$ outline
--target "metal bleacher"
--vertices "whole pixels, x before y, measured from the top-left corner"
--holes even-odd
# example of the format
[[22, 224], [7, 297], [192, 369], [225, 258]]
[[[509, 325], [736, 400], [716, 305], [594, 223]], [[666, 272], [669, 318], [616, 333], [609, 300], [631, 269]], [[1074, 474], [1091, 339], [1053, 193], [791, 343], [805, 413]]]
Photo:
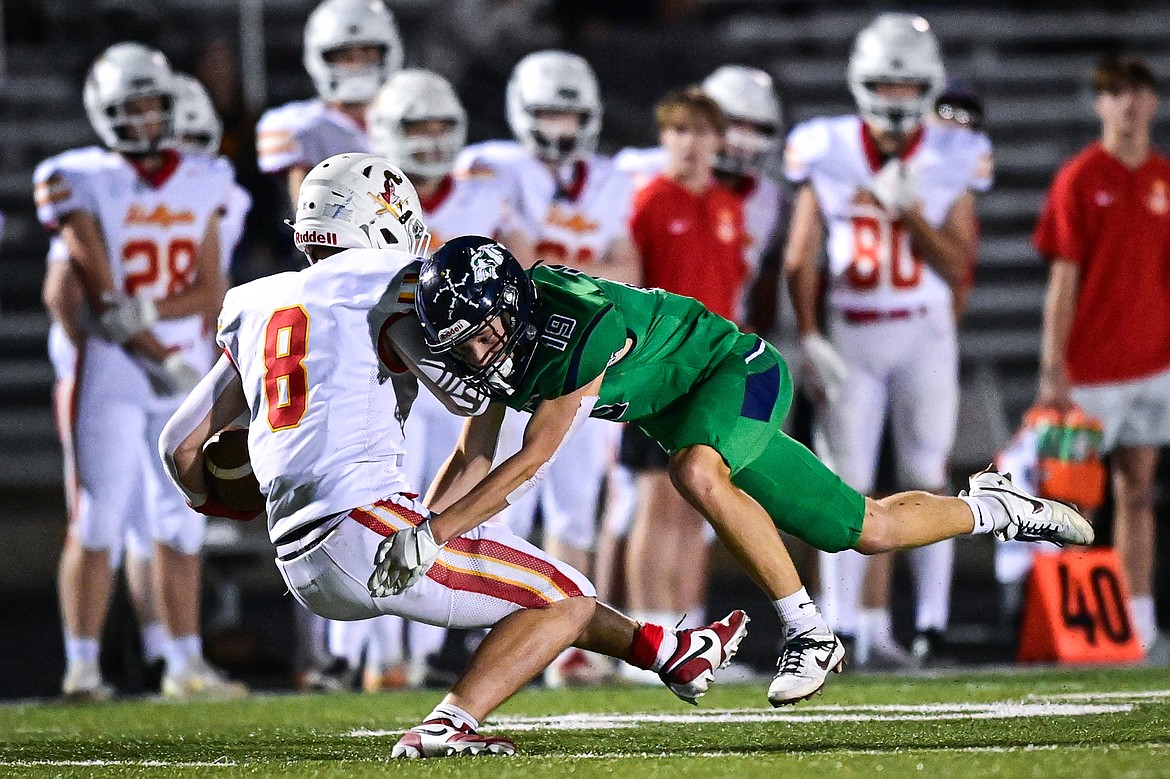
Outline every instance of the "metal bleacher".
[[[1118, 49], [1147, 56], [1156, 71], [1170, 78], [1170, 55], [1165, 53], [1165, 31], [1170, 28], [1170, 9], [1029, 11], [1001, 2], [977, 13], [960, 4], [935, 3], [927, 15], [941, 40], [949, 73], [975, 83], [986, 97], [988, 131], [996, 146], [997, 184], [979, 200], [983, 244], [977, 282], [962, 330], [964, 372], [968, 385], [999, 393], [995, 402], [976, 404], [1011, 420], [1029, 402], [1034, 384], [1045, 269], [1030, 247], [1029, 236], [1046, 187], [1057, 167], [1097, 134], [1087, 87], [1089, 69], [1102, 51]], [[31, 172], [39, 159], [94, 140], [81, 110], [81, 77], [95, 51], [88, 47], [86, 4], [44, 0], [50, 23], [44, 41], [9, 48], [7, 78], [0, 86], [0, 209], [7, 215], [0, 278], [0, 488], [56, 484], [61, 476], [49, 400], [52, 376], [45, 355], [46, 317], [40, 312], [39, 293], [46, 242], [32, 211]], [[845, 83], [845, 64], [853, 36], [880, 8], [872, 3], [850, 5], [806, 3], [798, 13], [784, 13], [769, 2], [740, 2], [740, 12], [723, 16], [693, 44], [700, 66], [740, 60], [772, 71], [784, 93], [789, 122], [854, 110]], [[611, 30], [608, 51], [595, 39], [583, 40], [582, 51], [596, 62], [607, 104], [604, 147], [646, 142], [651, 105], [675, 80], [693, 75], [664, 65], [648, 73], [657, 62], [650, 34]], [[308, 84], [300, 67], [300, 30], [312, 2], [267, 2], [264, 6], [269, 105], [307, 94]], [[198, 44], [199, 23], [232, 26], [235, 3], [174, 0], [153, 5], [170, 23], [158, 42], [178, 65]], [[976, 447], [981, 454], [1002, 432], [992, 432]], [[411, 2], [412, 14], [425, 15], [425, 3]], [[1156, 140], [1169, 129], [1165, 119], [1155, 127]], [[426, 44], [409, 38], [406, 49]], [[1003, 430], [1003, 418], [986, 429]]]

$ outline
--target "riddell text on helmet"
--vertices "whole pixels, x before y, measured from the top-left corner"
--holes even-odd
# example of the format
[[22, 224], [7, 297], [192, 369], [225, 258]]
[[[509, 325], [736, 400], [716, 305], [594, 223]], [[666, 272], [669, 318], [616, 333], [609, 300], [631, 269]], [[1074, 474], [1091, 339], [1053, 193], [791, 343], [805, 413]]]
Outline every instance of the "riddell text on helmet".
[[294, 237], [294, 243], [298, 245], [305, 245], [309, 244], [318, 245], [325, 245], [338, 246], [337, 234], [333, 232], [328, 232], [316, 230], [309, 230], [304, 232], [295, 232]]

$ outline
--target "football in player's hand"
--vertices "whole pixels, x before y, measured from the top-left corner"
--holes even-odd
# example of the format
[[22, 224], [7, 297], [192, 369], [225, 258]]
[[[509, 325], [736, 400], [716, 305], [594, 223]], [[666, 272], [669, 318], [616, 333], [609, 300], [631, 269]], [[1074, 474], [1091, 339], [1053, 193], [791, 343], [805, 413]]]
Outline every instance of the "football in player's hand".
[[256, 512], [265, 509], [265, 500], [251, 466], [248, 448], [248, 430], [240, 428], [230, 428], [222, 431], [208, 440], [203, 449], [205, 478], [207, 485], [209, 497], [226, 507], [243, 512]]

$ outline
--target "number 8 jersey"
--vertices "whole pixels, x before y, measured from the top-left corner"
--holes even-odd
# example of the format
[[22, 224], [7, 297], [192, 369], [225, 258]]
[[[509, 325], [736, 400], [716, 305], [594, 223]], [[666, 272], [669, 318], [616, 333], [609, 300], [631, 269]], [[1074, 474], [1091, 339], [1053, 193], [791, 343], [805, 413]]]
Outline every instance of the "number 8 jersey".
[[[899, 219], [891, 219], [867, 190], [883, 162], [858, 115], [814, 119], [796, 126], [790, 134], [785, 154], [785, 175], [796, 184], [810, 183], [828, 229], [828, 249], [830, 274], [829, 305], [838, 309], [890, 310], [951, 305], [951, 291], [942, 277], [913, 254], [909, 234]], [[941, 227], [956, 200], [969, 190], [986, 191], [992, 184], [991, 144], [987, 136], [963, 128], [925, 124], [901, 158], [916, 172], [918, 196], [926, 219], [935, 228]]]
[[400, 467], [405, 445], [400, 417], [406, 417], [389, 371], [383, 369], [374, 345], [383, 328], [400, 312], [413, 315], [413, 291], [408, 284], [398, 288], [415, 257], [393, 250], [347, 250], [297, 272], [287, 272], [249, 282], [227, 292], [219, 321], [217, 340], [239, 372], [250, 412], [249, 445], [252, 466], [266, 500], [271, 538], [274, 543], [306, 523], [376, 501], [409, 489]]

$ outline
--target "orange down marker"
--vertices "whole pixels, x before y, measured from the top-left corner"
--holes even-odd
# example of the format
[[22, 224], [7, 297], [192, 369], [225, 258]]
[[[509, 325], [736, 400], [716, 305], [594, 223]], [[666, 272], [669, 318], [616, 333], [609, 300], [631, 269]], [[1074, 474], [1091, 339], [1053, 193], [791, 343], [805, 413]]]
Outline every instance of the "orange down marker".
[[1117, 553], [1110, 547], [1074, 551], [1066, 550], [1057, 555], [1036, 553], [1029, 583], [1017, 660], [1021, 662], [1054, 662], [1063, 664], [1140, 662], [1144, 655], [1129, 608], [1128, 590]]

